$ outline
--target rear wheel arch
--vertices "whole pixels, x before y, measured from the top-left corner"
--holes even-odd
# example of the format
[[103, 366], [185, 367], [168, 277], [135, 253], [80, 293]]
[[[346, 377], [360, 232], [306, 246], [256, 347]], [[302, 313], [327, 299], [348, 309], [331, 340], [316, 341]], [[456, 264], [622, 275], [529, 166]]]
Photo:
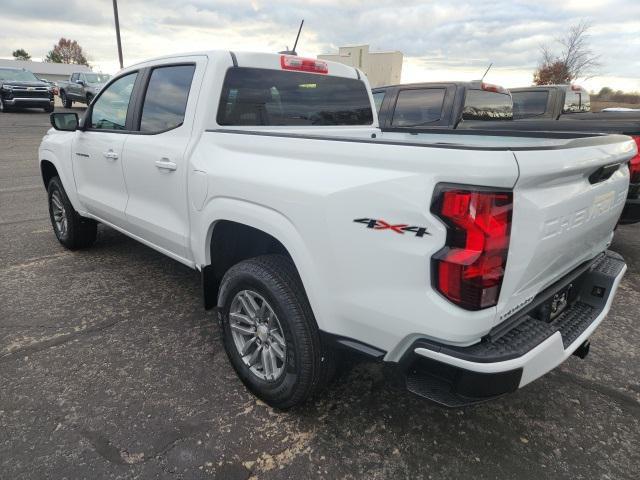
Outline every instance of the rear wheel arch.
[[284, 256], [292, 260], [295, 267], [295, 262], [291, 254], [281, 241], [265, 231], [243, 223], [229, 220], [218, 220], [212, 227], [209, 245], [210, 264], [203, 268], [203, 291], [205, 303], [205, 308], [212, 308], [216, 306], [219, 287], [224, 274], [233, 266], [242, 261], [263, 255], [276, 254]]

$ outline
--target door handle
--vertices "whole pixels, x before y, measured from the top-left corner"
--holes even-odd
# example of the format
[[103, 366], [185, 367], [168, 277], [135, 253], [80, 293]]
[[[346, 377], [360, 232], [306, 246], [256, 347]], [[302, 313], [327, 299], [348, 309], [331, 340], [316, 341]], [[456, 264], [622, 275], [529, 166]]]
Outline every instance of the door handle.
[[117, 160], [119, 157], [117, 153], [110, 149], [102, 154], [107, 159], [113, 160]]
[[177, 164], [171, 161], [167, 158], [163, 158], [160, 160], [156, 160], [155, 162], [155, 166], [159, 169], [164, 170], [175, 171], [177, 168]]

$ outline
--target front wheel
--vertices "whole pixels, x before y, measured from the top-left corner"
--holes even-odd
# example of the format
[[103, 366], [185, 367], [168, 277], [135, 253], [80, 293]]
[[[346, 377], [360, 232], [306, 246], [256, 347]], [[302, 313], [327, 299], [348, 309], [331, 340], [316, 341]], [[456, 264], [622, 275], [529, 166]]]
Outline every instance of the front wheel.
[[9, 111], [9, 109], [6, 104], [5, 105], [4, 99], [0, 98], [0, 112], [5, 113]]
[[68, 249], [73, 250], [90, 247], [95, 241], [97, 236], [97, 221], [80, 216], [71, 204], [58, 176], [51, 179], [48, 185], [49, 213], [54, 232], [59, 242]]
[[61, 102], [65, 108], [71, 108], [72, 106], [72, 102], [68, 97], [65, 91], [63, 90], [60, 91], [60, 96]]
[[54, 106], [55, 105], [51, 104], [48, 106], [43, 108], [43, 110], [47, 113], [52, 113], [54, 110]]
[[289, 258], [279, 255], [265, 255], [240, 262], [227, 271], [221, 283], [218, 306], [222, 323], [224, 347], [233, 367], [248, 389], [272, 407], [286, 409], [301, 404], [327, 384], [335, 370], [333, 359], [321, 342], [319, 330], [296, 269]]

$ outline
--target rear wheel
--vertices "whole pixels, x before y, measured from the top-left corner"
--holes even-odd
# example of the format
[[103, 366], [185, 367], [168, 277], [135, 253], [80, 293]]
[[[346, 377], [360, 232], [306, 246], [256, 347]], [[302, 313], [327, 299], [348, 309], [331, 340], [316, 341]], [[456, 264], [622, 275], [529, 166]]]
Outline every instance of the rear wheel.
[[291, 260], [281, 255], [265, 255], [240, 262], [231, 268], [223, 278], [219, 296], [220, 314], [222, 322], [224, 345], [232, 365], [247, 388], [264, 401], [275, 408], [286, 409], [300, 404], [323, 388], [331, 378], [335, 370], [333, 359], [321, 341], [318, 328], [300, 279]]
[[61, 89], [60, 94], [60, 98], [62, 103], [65, 108], [71, 108], [72, 106], [72, 102], [68, 97], [65, 91]]
[[67, 248], [72, 250], [90, 247], [95, 242], [97, 235], [97, 221], [80, 216], [75, 210], [71, 204], [59, 178], [55, 176], [50, 181], [48, 185], [49, 213], [54, 232], [59, 242]]

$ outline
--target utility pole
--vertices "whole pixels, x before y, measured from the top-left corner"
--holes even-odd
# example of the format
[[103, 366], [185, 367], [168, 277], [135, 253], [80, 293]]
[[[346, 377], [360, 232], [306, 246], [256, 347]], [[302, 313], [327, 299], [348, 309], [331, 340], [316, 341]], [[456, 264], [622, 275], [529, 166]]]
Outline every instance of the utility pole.
[[124, 68], [123, 67], [123, 58], [121, 42], [120, 33], [119, 18], [118, 13], [117, 0], [113, 0], [114, 17], [117, 41], [118, 54], [119, 58], [120, 69]]

